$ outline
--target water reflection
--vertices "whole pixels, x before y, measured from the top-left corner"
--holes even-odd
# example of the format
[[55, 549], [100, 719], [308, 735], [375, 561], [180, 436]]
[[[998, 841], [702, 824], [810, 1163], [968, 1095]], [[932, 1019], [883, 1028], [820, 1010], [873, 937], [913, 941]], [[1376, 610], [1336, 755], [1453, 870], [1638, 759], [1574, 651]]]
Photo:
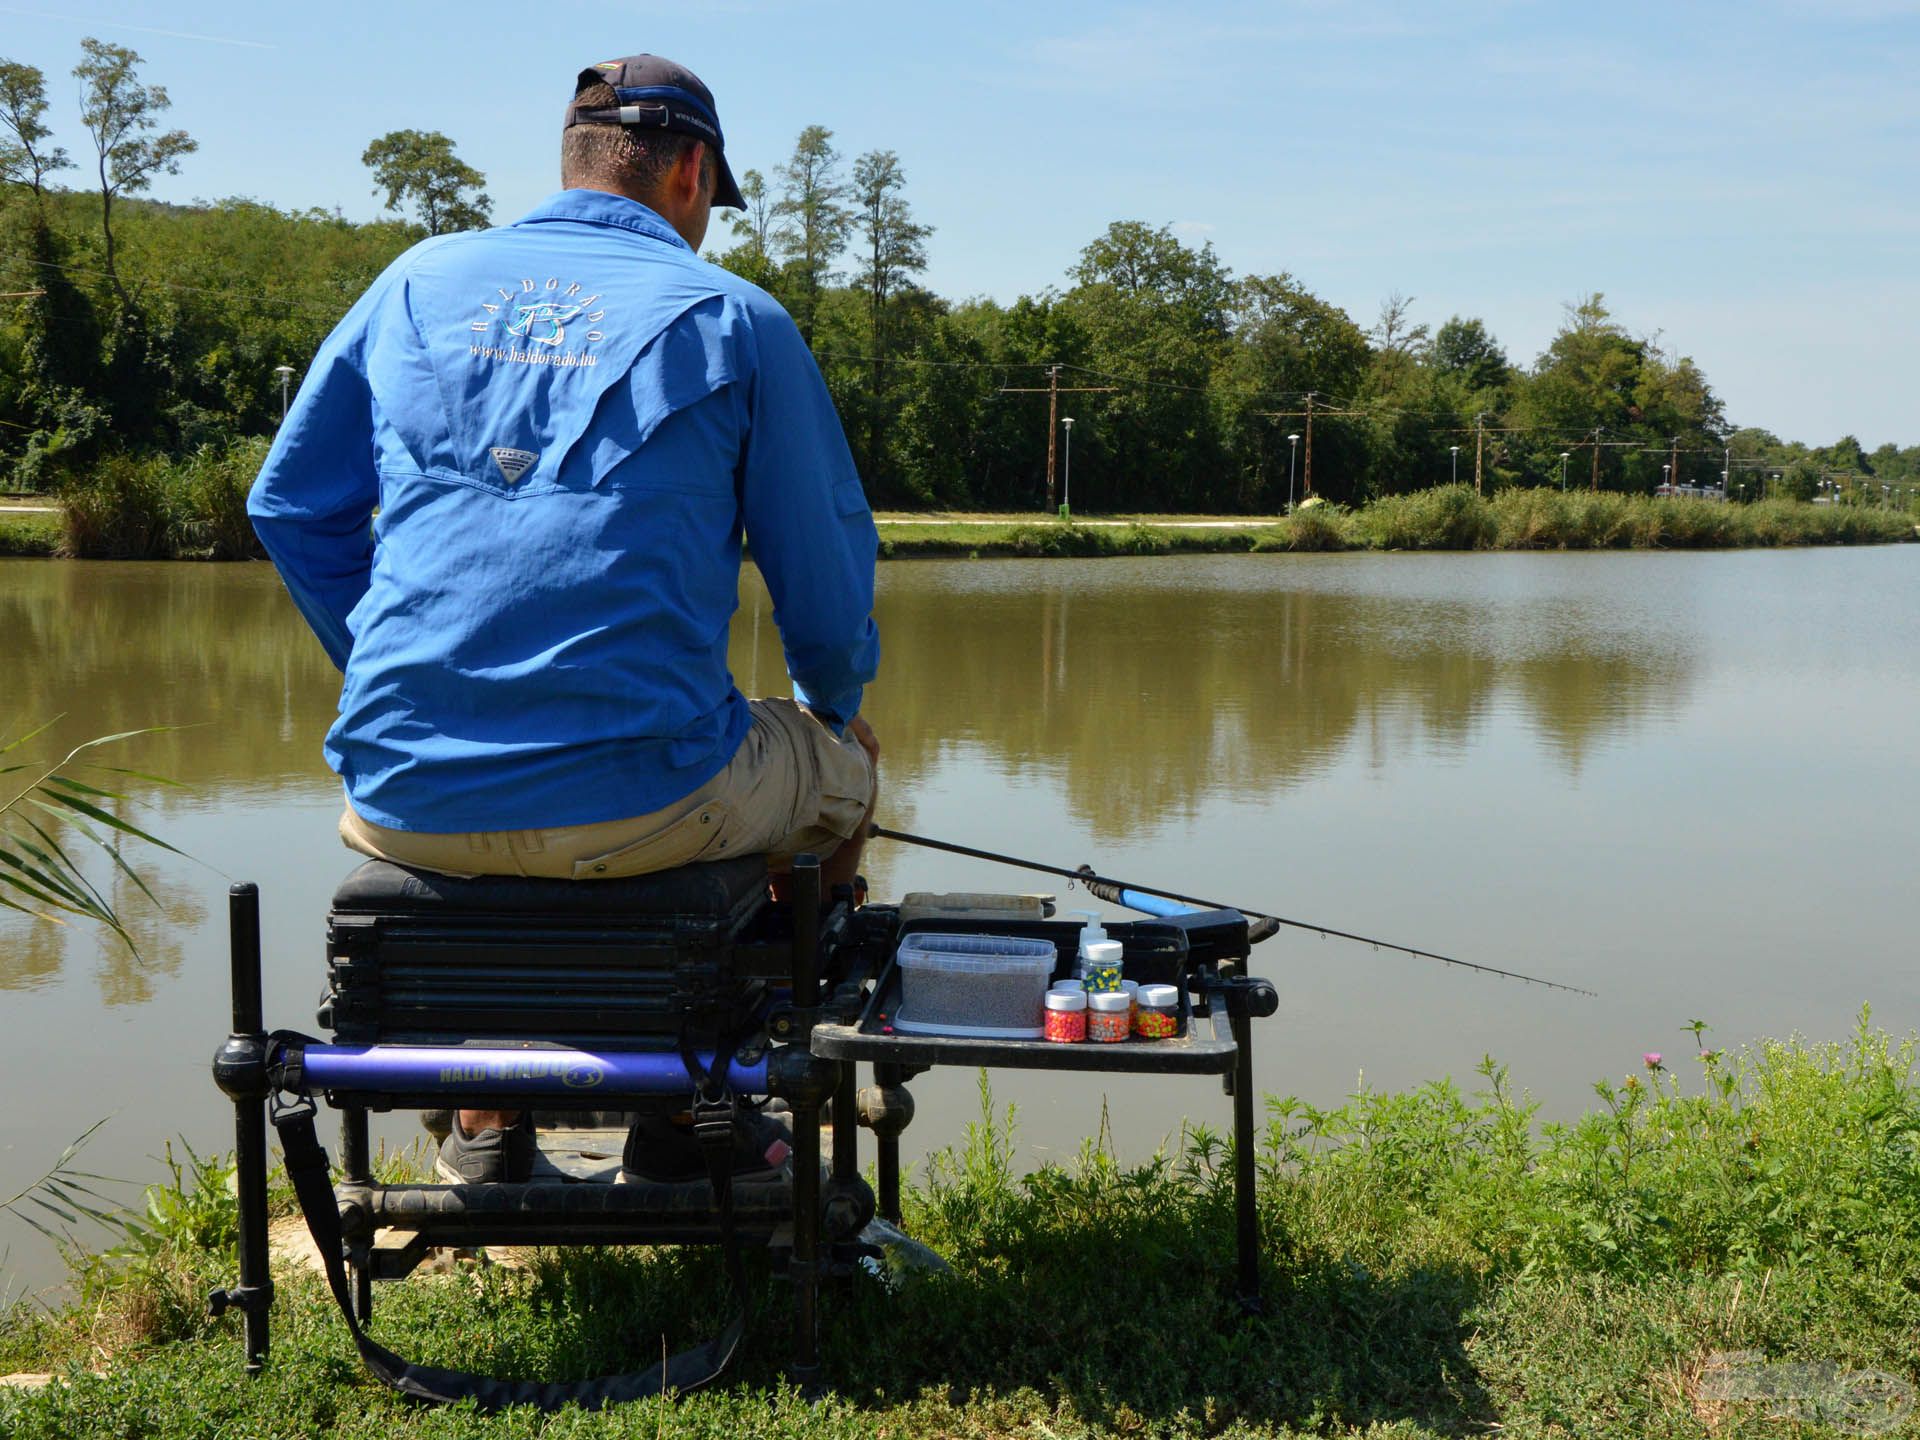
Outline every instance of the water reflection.
[[300, 620], [270, 567], [263, 565], [134, 564], [10, 561], [0, 566], [0, 634], [8, 637], [7, 691], [0, 721], [18, 731], [59, 715], [63, 718], [34, 748], [51, 758], [94, 736], [157, 726], [177, 727], [101, 754], [102, 763], [129, 766], [176, 779], [198, 790], [171, 793], [132, 779], [129, 786], [158, 805], [215, 803], [235, 786], [243, 792], [313, 782], [321, 736], [338, 700], [338, 676]]
[[[958, 754], [1005, 786], [1055, 790], [1075, 821], [1098, 838], [1138, 837], [1194, 821], [1217, 797], [1263, 801], [1324, 773], [1355, 747], [1376, 770], [1419, 756], [1457, 759], [1495, 715], [1517, 709], [1557, 762], [1575, 775], [1596, 745], [1621, 742], [1646, 715], [1672, 712], [1685, 698], [1692, 662], [1685, 646], [1568, 605], [1519, 611], [1499, 599], [1354, 591], [1340, 570], [1269, 559], [1232, 561], [913, 563], [884, 567], [879, 605], [887, 658], [871, 704], [885, 744], [888, 820], [910, 829], [916, 790]], [[0, 631], [14, 638], [7, 712], [15, 726], [65, 714], [40, 747], [48, 756], [93, 735], [158, 725], [179, 727], [131, 741], [103, 761], [167, 775], [190, 787], [176, 792], [123, 776], [142, 816], [160, 825], [179, 807], [266, 805], [331, 793], [318, 744], [333, 715], [339, 681], [267, 567], [9, 562], [0, 573]], [[199, 921], [189, 890], [175, 883], [143, 925], [145, 965], [126, 956], [101, 962], [100, 993], [112, 1004], [139, 1004], [178, 964], [178, 938]], [[784, 673], [769, 597], [753, 571], [743, 577], [731, 662], [742, 686], [773, 688]], [[69, 940], [58, 931], [0, 926], [0, 987], [31, 987], [60, 973]], [[77, 938], [78, 953], [95, 953], [94, 937]]]
[[[1361, 594], [1315, 587], [1282, 559], [1250, 572], [1177, 559], [1111, 574], [1046, 561], [1000, 567], [907, 563], [887, 568], [880, 607], [887, 659], [872, 702], [887, 748], [888, 796], [906, 795], [960, 746], [1004, 781], [1059, 783], [1075, 819], [1101, 837], [1136, 836], [1155, 826], [1193, 820], [1215, 797], [1267, 800], [1328, 770], [1356, 744], [1381, 769], [1419, 754], [1459, 756], [1494, 714], [1516, 709], [1558, 762], [1574, 774], [1598, 745], [1623, 743], [1641, 719], [1673, 713], [1684, 703], [1694, 662], [1684, 643], [1609, 628], [1601, 611], [1539, 630], [1530, 616], [1499, 604]], [[757, 658], [762, 669], [779, 664], [776, 646]], [[754, 587], [745, 598], [748, 609], [765, 601]]]

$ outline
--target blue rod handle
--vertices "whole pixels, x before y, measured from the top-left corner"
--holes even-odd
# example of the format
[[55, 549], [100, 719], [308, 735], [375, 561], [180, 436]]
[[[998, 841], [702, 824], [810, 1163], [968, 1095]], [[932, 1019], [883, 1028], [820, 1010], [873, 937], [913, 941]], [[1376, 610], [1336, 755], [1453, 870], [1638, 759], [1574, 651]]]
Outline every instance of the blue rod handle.
[[1196, 907], [1161, 897], [1122, 888], [1119, 895], [1119, 904], [1155, 917], [1162, 918], [1194, 913], [1200, 913]]

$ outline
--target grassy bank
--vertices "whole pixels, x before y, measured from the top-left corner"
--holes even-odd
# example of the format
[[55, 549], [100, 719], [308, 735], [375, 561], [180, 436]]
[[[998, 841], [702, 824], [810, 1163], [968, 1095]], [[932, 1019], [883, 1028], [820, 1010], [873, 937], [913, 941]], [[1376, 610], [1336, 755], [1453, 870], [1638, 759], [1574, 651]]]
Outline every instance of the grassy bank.
[[1164, 520], [1065, 524], [1021, 517], [965, 517], [933, 524], [901, 517], [881, 517], [882, 554], [890, 558], [959, 556], [1086, 557], [1183, 553], [1380, 550], [1681, 549], [1897, 543], [1916, 539], [1914, 517], [1899, 511], [1778, 501], [1741, 505], [1541, 489], [1510, 489], [1484, 499], [1467, 486], [1449, 486], [1375, 501], [1358, 509], [1313, 504], [1285, 517], [1234, 524], [1181, 525]]
[[[1259, 518], [1157, 516], [1067, 523], [1018, 515], [879, 516], [882, 558], [1095, 557], [1286, 551], [1540, 549], [1683, 549], [1900, 543], [1916, 539], [1915, 517], [1900, 511], [1773, 500], [1749, 505], [1660, 500], [1602, 492], [1508, 489], [1485, 499], [1463, 485], [1384, 498], [1357, 509], [1314, 504], [1285, 517]], [[60, 490], [60, 515], [0, 515], [0, 554], [124, 559], [257, 557], [261, 553], [245, 516], [245, 494], [262, 456], [257, 441], [224, 450], [206, 449], [185, 461], [116, 459]]]
[[111, 456], [83, 476], [69, 477], [50, 495], [36, 498], [54, 506], [57, 513], [0, 513], [0, 556], [61, 556], [95, 559], [243, 559], [263, 556], [245, 511], [246, 496], [267, 450], [265, 441], [253, 440], [202, 448], [186, 458]]
[[[1847, 1044], [1770, 1043], [1633, 1064], [1578, 1124], [1541, 1126], [1502, 1070], [1488, 1064], [1473, 1094], [1442, 1082], [1408, 1094], [1361, 1094], [1332, 1110], [1273, 1100], [1259, 1157], [1267, 1314], [1242, 1322], [1228, 1296], [1231, 1229], [1226, 1150], [1211, 1131], [1189, 1132], [1175, 1151], [1129, 1168], [1092, 1146], [1073, 1164], [1017, 1175], [1013, 1119], [986, 1101], [963, 1145], [921, 1167], [910, 1197], [909, 1228], [952, 1259], [952, 1275], [901, 1275], [897, 1294], [865, 1275], [829, 1297], [828, 1363], [839, 1393], [814, 1407], [779, 1385], [785, 1294], [762, 1274], [769, 1307], [735, 1377], [711, 1394], [555, 1420], [413, 1410], [371, 1386], [317, 1280], [283, 1272], [275, 1359], [262, 1381], [241, 1380], [234, 1320], [205, 1321], [199, 1296], [230, 1273], [231, 1201], [218, 1163], [155, 1193], [144, 1228], [115, 1258], [79, 1258], [79, 1303], [52, 1315], [13, 1311], [0, 1341], [0, 1370], [53, 1370], [63, 1381], [0, 1400], [0, 1431], [16, 1437], [245, 1434], [953, 1436], [1208, 1435], [1753, 1435], [1858, 1433], [1898, 1411], [1920, 1375], [1920, 1103], [1913, 1040], [1898, 1045], [1863, 1022]], [[542, 1254], [525, 1270], [471, 1266], [382, 1289], [374, 1331], [414, 1358], [541, 1378], [617, 1369], [708, 1332], [723, 1286], [714, 1257], [662, 1251]], [[1770, 1405], [1738, 1398], [1770, 1384]]]
[[59, 553], [63, 532], [61, 517], [57, 514], [11, 511], [0, 511], [0, 558], [53, 556]]

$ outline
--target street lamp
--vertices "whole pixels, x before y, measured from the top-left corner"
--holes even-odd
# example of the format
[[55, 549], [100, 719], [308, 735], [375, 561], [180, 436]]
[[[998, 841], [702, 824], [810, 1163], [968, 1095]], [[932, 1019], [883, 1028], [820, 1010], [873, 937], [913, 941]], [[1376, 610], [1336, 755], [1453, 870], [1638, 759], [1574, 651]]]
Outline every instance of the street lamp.
[[1451, 483], [1458, 484], [1457, 469], [1460, 446], [1453, 444], [1450, 448], [1452, 462]]
[[1069, 519], [1070, 475], [1071, 459], [1071, 430], [1075, 417], [1062, 417], [1062, 423], [1065, 430], [1065, 448], [1062, 490], [1062, 502], [1059, 508], [1059, 516], [1063, 521]]
[[1287, 436], [1290, 446], [1289, 471], [1289, 487], [1288, 512], [1291, 513], [1294, 507], [1294, 486], [1295, 460], [1297, 456], [1297, 443], [1300, 437], [1297, 433], [1291, 433]]
[[275, 367], [274, 373], [279, 379], [281, 388], [282, 410], [281, 420], [284, 424], [288, 410], [288, 389], [290, 380], [295, 371], [292, 366], [285, 364]]
[[1567, 489], [1567, 463], [1570, 457], [1570, 452], [1562, 452], [1560, 456], [1562, 463], [1562, 486], [1563, 494]]
[[1670, 481], [1671, 464], [1662, 464], [1663, 478], [1662, 489], [1669, 498], [1673, 498], [1673, 492]]

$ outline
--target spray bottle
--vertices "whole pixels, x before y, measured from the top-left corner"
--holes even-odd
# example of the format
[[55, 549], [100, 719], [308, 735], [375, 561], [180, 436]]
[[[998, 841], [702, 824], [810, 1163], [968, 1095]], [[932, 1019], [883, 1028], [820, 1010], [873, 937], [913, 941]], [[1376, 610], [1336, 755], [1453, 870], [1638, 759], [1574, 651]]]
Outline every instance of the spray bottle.
[[1068, 913], [1084, 917], [1075, 972], [1083, 980], [1088, 993], [1111, 993], [1121, 991], [1123, 974], [1123, 944], [1107, 937], [1098, 913], [1090, 910], [1075, 910]]

